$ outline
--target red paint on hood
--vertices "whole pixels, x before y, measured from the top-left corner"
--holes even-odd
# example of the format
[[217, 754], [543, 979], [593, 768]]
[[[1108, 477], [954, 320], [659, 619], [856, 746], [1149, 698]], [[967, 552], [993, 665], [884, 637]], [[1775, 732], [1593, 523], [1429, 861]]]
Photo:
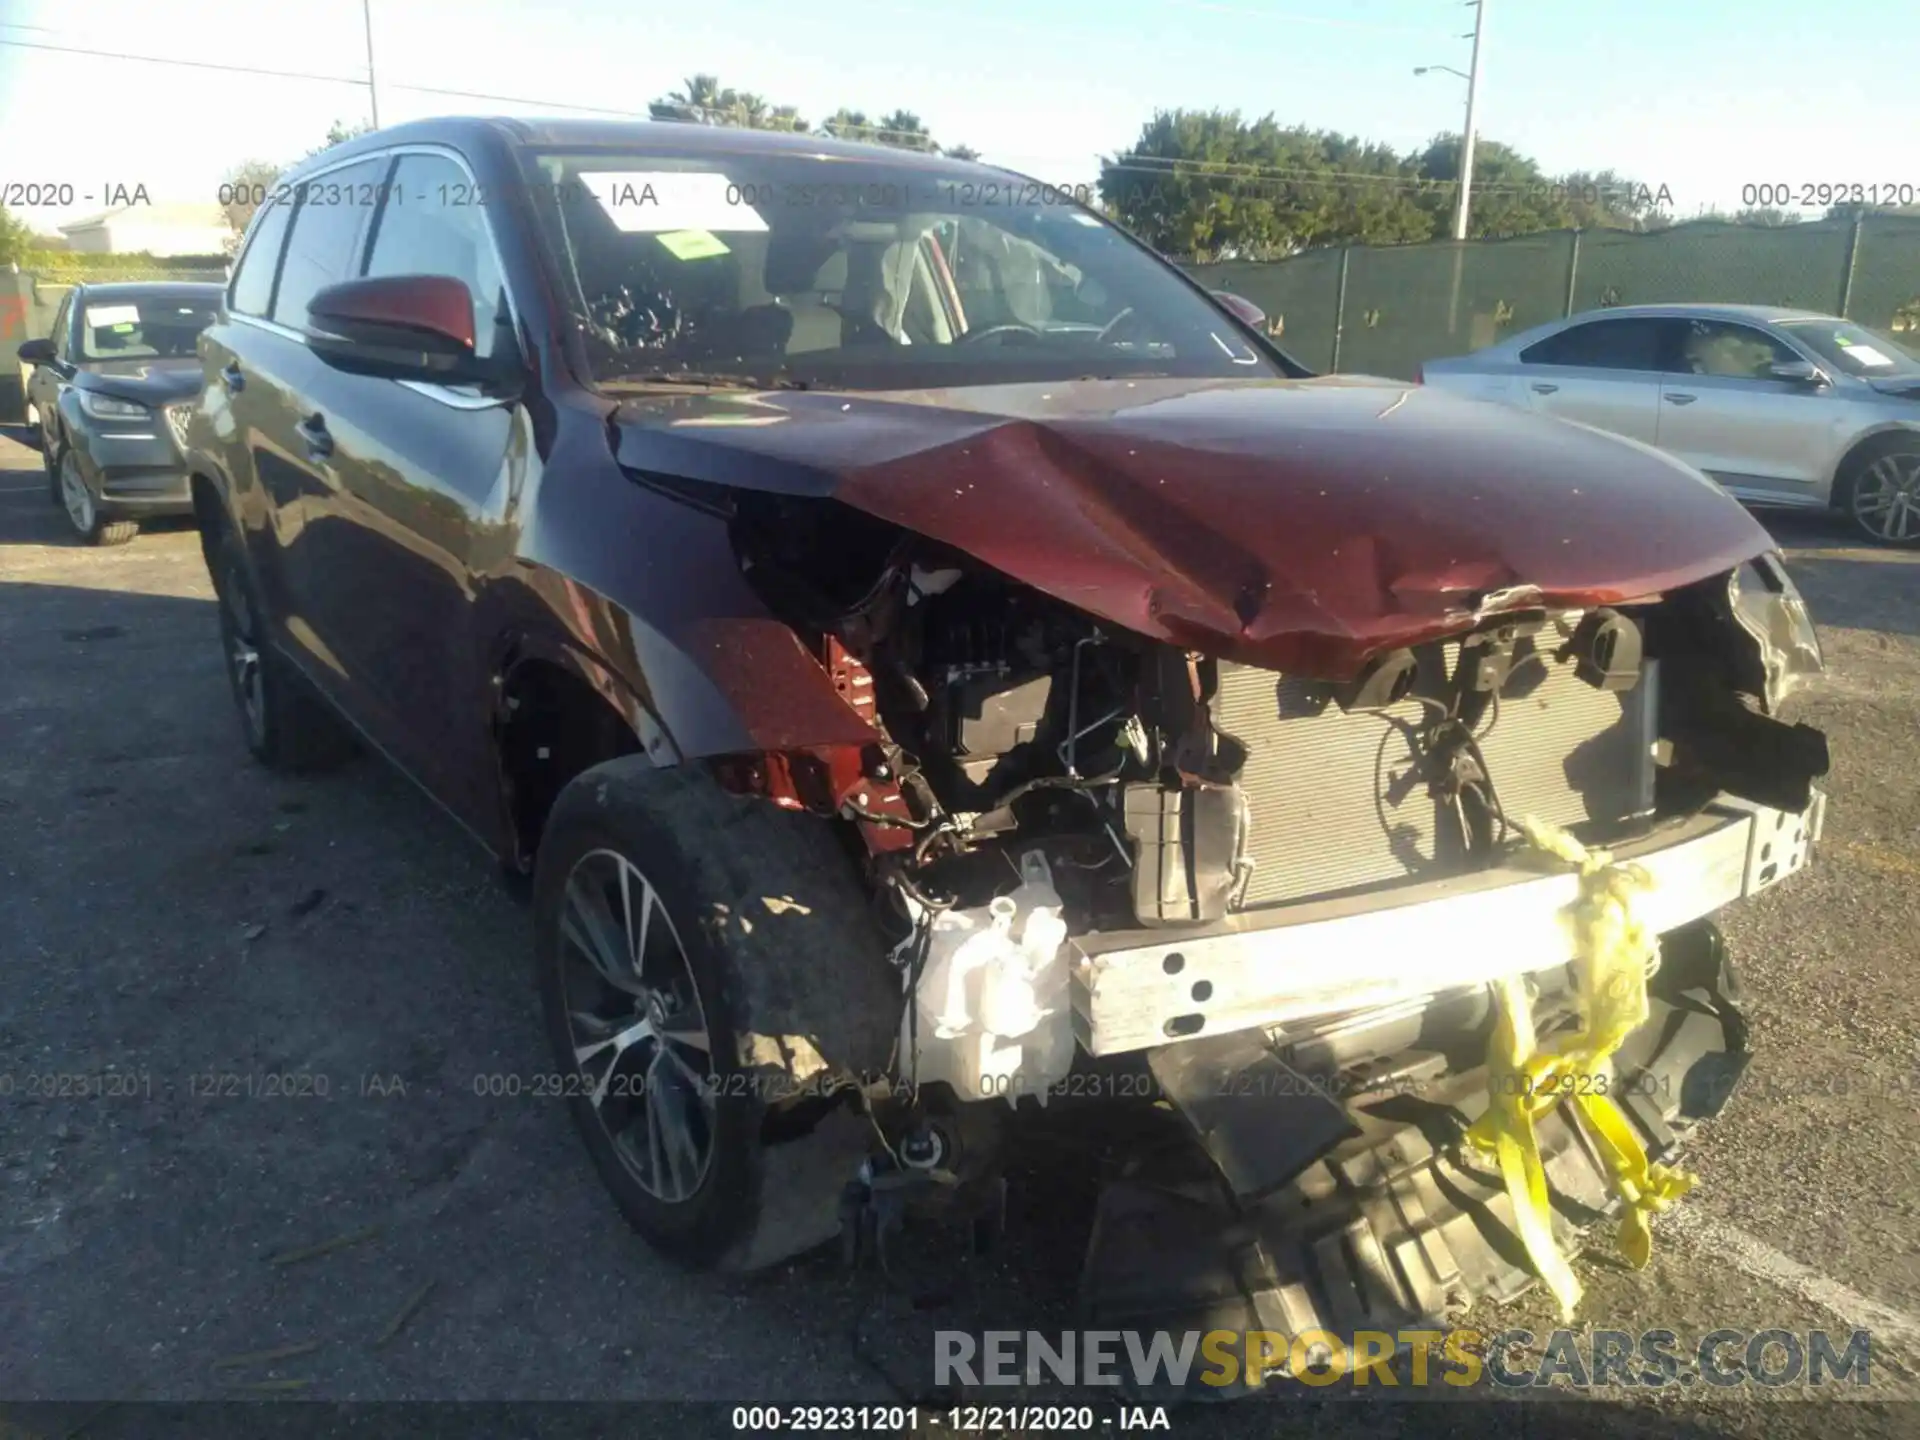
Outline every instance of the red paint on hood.
[[1104, 380], [875, 394], [784, 394], [751, 400], [755, 413], [783, 412], [781, 422], [708, 432], [735, 448], [800, 466], [838, 500], [942, 542], [1086, 612], [1145, 635], [1284, 671], [1347, 679], [1375, 652], [1469, 629], [1478, 613], [1533, 604], [1575, 608], [1637, 600], [1720, 572], [1774, 547], [1765, 529], [1697, 472], [1649, 447], [1564, 422], [1386, 380], [1328, 378], [1309, 381]]

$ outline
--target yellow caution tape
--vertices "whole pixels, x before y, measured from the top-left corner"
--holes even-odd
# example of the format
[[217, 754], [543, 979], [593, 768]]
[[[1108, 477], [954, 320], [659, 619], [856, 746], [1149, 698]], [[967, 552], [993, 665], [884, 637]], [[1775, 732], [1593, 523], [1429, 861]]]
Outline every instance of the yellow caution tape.
[[1649, 1016], [1647, 981], [1659, 964], [1659, 942], [1634, 915], [1634, 898], [1652, 885], [1640, 866], [1614, 863], [1608, 851], [1587, 848], [1558, 827], [1527, 819], [1519, 827], [1534, 847], [1575, 867], [1581, 890], [1569, 916], [1575, 940], [1576, 995], [1580, 1024], [1575, 1031], [1542, 1049], [1537, 1042], [1525, 977], [1512, 975], [1494, 983], [1497, 1018], [1488, 1053], [1490, 1107], [1466, 1135], [1472, 1145], [1495, 1156], [1513, 1206], [1516, 1228], [1531, 1262], [1559, 1301], [1563, 1321], [1570, 1322], [1583, 1289], [1553, 1239], [1550, 1199], [1534, 1123], [1570, 1097], [1590, 1128], [1614, 1190], [1626, 1206], [1617, 1237], [1621, 1251], [1637, 1269], [1647, 1265], [1651, 1251], [1650, 1214], [1666, 1209], [1696, 1183], [1691, 1173], [1651, 1163], [1628, 1121], [1611, 1096], [1610, 1056]]

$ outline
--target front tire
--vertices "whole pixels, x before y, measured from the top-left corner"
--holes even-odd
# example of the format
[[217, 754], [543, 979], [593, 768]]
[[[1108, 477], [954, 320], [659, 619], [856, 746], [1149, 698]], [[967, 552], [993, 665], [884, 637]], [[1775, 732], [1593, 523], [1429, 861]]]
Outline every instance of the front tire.
[[230, 687], [249, 751], [266, 767], [290, 773], [328, 768], [353, 754], [354, 745], [346, 726], [301, 680], [265, 638], [262, 609], [231, 532], [223, 531], [214, 551], [214, 575], [223, 653]]
[[827, 822], [728, 794], [698, 767], [656, 768], [642, 755], [599, 764], [575, 779], [557, 800], [542, 838], [534, 889], [538, 976], [547, 1026], [573, 1115], [597, 1170], [626, 1219], [659, 1251], [691, 1268], [759, 1269], [812, 1248], [839, 1233], [841, 1195], [867, 1153], [872, 1131], [852, 1085], [888, 1064], [899, 1011], [899, 988], [863, 890]]
[[1920, 436], [1898, 435], [1870, 447], [1850, 464], [1839, 485], [1839, 504], [1857, 530], [1875, 543], [1910, 548], [1920, 545]]
[[108, 518], [101, 510], [86, 483], [76, 455], [71, 446], [63, 446], [54, 464], [51, 485], [55, 499], [61, 504], [70, 524], [82, 543], [99, 546], [112, 546], [128, 543], [139, 533], [137, 521]]

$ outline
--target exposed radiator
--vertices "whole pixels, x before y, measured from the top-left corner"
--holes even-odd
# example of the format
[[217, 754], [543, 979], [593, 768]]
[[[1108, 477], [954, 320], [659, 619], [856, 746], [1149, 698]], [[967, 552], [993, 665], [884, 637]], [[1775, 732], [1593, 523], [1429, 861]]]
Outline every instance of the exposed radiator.
[[[1335, 703], [1312, 715], [1314, 686], [1270, 671], [1222, 662], [1214, 713], [1216, 726], [1247, 744], [1250, 756], [1240, 779], [1252, 812], [1248, 854], [1255, 864], [1240, 905], [1248, 909], [1440, 873], [1434, 849], [1440, 824], [1438, 806], [1416, 775], [1408, 738], [1380, 715], [1344, 713]], [[1557, 664], [1545, 653], [1516, 665], [1499, 697], [1498, 711], [1482, 719], [1477, 736], [1503, 810], [1514, 820], [1528, 815], [1560, 825], [1623, 819], [1652, 808], [1654, 716], [1657, 667], [1649, 663], [1635, 691], [1607, 693], [1578, 679], [1572, 662]], [[1408, 699], [1388, 712], [1416, 730], [1429, 716], [1429, 707]], [[1442, 647], [1449, 674], [1457, 661], [1457, 643]]]

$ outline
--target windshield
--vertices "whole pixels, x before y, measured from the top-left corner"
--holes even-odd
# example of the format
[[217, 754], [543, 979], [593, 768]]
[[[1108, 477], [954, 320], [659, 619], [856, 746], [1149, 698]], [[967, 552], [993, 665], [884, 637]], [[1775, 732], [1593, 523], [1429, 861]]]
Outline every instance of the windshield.
[[1850, 375], [1868, 378], [1920, 378], [1920, 358], [1910, 349], [1882, 333], [1845, 320], [1783, 321], [1779, 327], [1827, 363]]
[[1258, 377], [1289, 373], [1249, 343], [1243, 331], [1157, 259], [1062, 193], [983, 172], [976, 178], [884, 159], [850, 161], [784, 154], [688, 157], [601, 151], [590, 154], [529, 153], [527, 163], [551, 246], [569, 290], [596, 383], [670, 379], [888, 389], [1102, 376]]
[[200, 300], [156, 296], [122, 295], [111, 299], [103, 298], [85, 304], [81, 318], [81, 358], [87, 360], [142, 359], [190, 357], [196, 354], [197, 335], [215, 320], [218, 299]]

